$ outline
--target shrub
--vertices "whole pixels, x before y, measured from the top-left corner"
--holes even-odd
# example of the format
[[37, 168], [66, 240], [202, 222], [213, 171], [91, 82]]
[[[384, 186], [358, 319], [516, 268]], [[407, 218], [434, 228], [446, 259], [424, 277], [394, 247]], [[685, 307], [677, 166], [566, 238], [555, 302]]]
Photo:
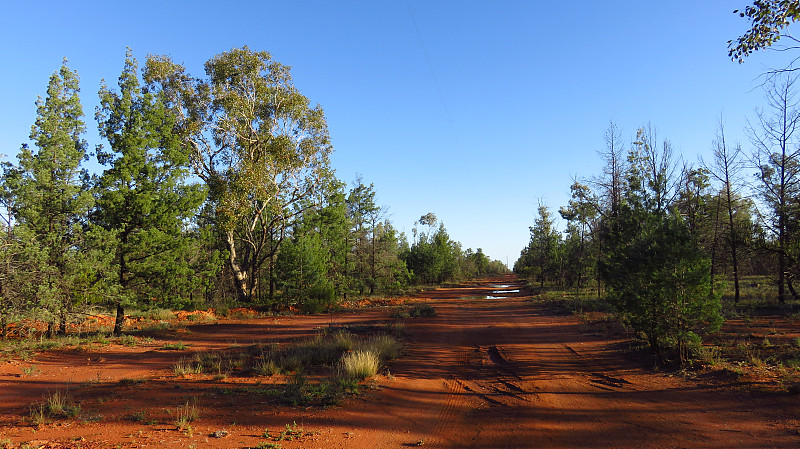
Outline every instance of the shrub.
[[411, 309], [410, 314], [411, 317], [436, 317], [436, 312], [434, 307], [429, 304], [417, 304]]

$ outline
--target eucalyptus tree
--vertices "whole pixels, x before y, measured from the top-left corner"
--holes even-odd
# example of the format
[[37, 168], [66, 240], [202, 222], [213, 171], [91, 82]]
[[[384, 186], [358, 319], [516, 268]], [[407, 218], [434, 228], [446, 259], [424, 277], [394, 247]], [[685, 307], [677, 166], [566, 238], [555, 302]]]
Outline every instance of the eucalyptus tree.
[[733, 11], [750, 22], [750, 29], [737, 39], [728, 41], [729, 55], [733, 60], [742, 63], [746, 57], [756, 51], [770, 47], [782, 38], [791, 40], [790, 48], [796, 48], [791, 46], [798, 41], [790, 35], [786, 29], [790, 24], [800, 19], [800, 0], [755, 0], [752, 5], [747, 6], [742, 10]]
[[202, 186], [185, 184], [189, 173], [188, 151], [183, 147], [180, 134], [176, 128], [176, 118], [164, 103], [163, 92], [152, 93], [141, 87], [137, 63], [128, 49], [123, 70], [118, 82], [119, 92], [114, 91], [104, 84], [99, 91], [100, 103], [96, 114], [100, 133], [109, 143], [109, 151], [99, 147], [97, 153], [98, 161], [107, 167], [97, 181], [97, 206], [92, 215], [92, 221], [107, 231], [107, 244], [113, 256], [111, 273], [116, 309], [115, 334], [119, 334], [124, 320], [124, 307], [146, 298], [170, 299], [163, 296], [176, 293], [168, 285], [192, 279], [192, 271], [185, 256], [189, 237], [185, 226], [196, 214], [206, 195]]
[[190, 154], [195, 173], [208, 185], [214, 221], [225, 237], [229, 255], [227, 263], [234, 276], [239, 299], [248, 302], [255, 298], [264, 263], [272, 263], [289, 226], [303, 211], [302, 204], [314, 204], [319, 192], [318, 186], [329, 174], [329, 155], [332, 151], [325, 117], [321, 106], [312, 106], [293, 84], [289, 67], [274, 61], [269, 53], [242, 47], [216, 55], [205, 64], [206, 79], [194, 78], [185, 73], [185, 69], [164, 56], [150, 56], [145, 71], [148, 84], [168, 96], [173, 111], [179, 118], [179, 127]]
[[25, 284], [26, 293], [33, 297], [41, 318], [49, 321], [51, 334], [55, 329], [55, 324], [60, 322], [62, 332], [68, 316], [77, 304], [87, 299], [86, 294], [90, 286], [83, 270], [87, 268], [85, 256], [82, 251], [85, 243], [85, 229], [87, 214], [93, 202], [87, 183], [88, 176], [80, 164], [86, 157], [87, 142], [81, 137], [85, 131], [84, 116], [79, 97], [79, 78], [76, 72], [69, 70], [65, 60], [60, 69], [50, 77], [46, 98], [37, 100], [37, 117], [29, 135], [36, 149], [23, 145], [18, 156], [19, 166], [7, 168], [5, 179], [7, 198], [14, 197], [7, 203], [15, 224], [15, 235], [25, 243], [22, 256], [29, 262], [30, 270], [26, 275]]

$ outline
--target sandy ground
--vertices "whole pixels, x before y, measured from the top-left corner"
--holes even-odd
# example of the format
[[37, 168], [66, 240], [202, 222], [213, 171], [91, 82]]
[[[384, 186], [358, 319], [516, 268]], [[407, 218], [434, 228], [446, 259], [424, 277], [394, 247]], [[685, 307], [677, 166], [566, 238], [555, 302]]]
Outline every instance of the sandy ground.
[[[167, 341], [182, 341], [189, 347], [182, 351], [164, 350], [165, 340], [159, 338], [133, 347], [106, 345], [43, 352], [28, 360], [13, 360], [0, 364], [0, 440], [37, 447], [144, 447], [243, 448], [269, 444], [284, 448], [398, 448], [419, 446], [437, 448], [723, 448], [800, 447], [799, 397], [777, 392], [759, 392], [699, 376], [693, 380], [654, 371], [624, 355], [625, 342], [592, 329], [573, 316], [554, 316], [531, 302], [512, 276], [429, 291], [414, 299], [434, 305], [437, 317], [405, 319], [405, 355], [389, 364], [387, 371], [366, 382], [363, 393], [330, 408], [285, 406], [256, 393], [259, 387], [282, 379], [231, 376], [220, 380], [205, 375], [179, 379], [171, 372], [174, 362], [192, 352], [256, 343], [294, 341], [311, 335], [324, 326], [392, 324], [391, 308], [375, 308], [357, 312], [323, 315], [227, 320], [190, 326]], [[80, 416], [33, 428], [28, 419], [30, 404], [57, 390], [69, 390], [82, 407]], [[177, 406], [196, 400], [199, 416], [190, 431], [179, 431], [172, 423]], [[267, 428], [272, 436], [294, 422], [304, 435], [278, 442], [262, 437]]]

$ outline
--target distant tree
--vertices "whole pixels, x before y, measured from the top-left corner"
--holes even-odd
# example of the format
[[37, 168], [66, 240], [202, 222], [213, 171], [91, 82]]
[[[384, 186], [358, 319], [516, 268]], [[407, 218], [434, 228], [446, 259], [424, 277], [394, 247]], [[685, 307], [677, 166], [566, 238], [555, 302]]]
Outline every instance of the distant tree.
[[[597, 193], [594, 203], [598, 212], [604, 215], [617, 216], [624, 197], [624, 175], [627, 169], [627, 162], [625, 158], [625, 147], [622, 141], [621, 132], [613, 121], [605, 133], [606, 150], [599, 152], [605, 163], [602, 176], [592, 180], [591, 185], [595, 186]], [[588, 194], [587, 199], [592, 196]]]
[[[0, 338], [5, 338], [8, 325], [22, 319], [31, 309], [31, 301], [23, 295], [20, 286], [28, 281], [23, 275], [27, 272], [33, 271], [25, 267], [25, 261], [21, 259], [24, 243], [16, 236], [15, 225], [11, 211], [15, 208], [14, 203], [16, 197], [8, 190], [4, 172], [4, 177], [0, 181]], [[14, 167], [6, 162], [3, 166], [4, 171], [14, 171]]]
[[530, 230], [530, 240], [527, 253], [527, 265], [528, 273], [537, 279], [542, 288], [546, 281], [553, 280], [560, 264], [559, 255], [559, 245], [561, 241], [561, 237], [554, 224], [555, 222], [546, 206], [541, 203], [538, 208], [538, 216]]
[[[458, 268], [458, 257], [461, 251], [458, 243], [451, 240], [443, 224], [439, 222], [435, 214], [427, 213], [418, 220], [413, 230], [414, 241], [403, 257], [417, 283], [441, 283], [456, 279]], [[425, 226], [427, 230], [418, 228], [417, 225]]]
[[190, 150], [195, 173], [209, 185], [209, 201], [213, 206], [213, 219], [223, 232], [228, 247], [229, 267], [234, 277], [239, 300], [251, 302], [257, 294], [261, 271], [265, 264], [272, 264], [289, 227], [304, 210], [298, 206], [315, 204], [324, 179], [330, 176], [328, 156], [332, 150], [322, 107], [309, 105], [309, 100], [298, 91], [292, 81], [289, 67], [274, 61], [269, 53], [253, 51], [244, 46], [219, 54], [205, 64], [206, 80], [194, 79], [185, 74], [185, 69], [164, 56], [148, 58], [145, 76], [150, 86], [161, 91], [171, 100], [170, 105], [180, 118], [179, 127]]
[[596, 261], [589, 254], [587, 241], [598, 214], [598, 209], [596, 199], [594, 199], [589, 187], [575, 181], [571, 187], [572, 197], [567, 206], [560, 209], [558, 214], [569, 223], [567, 231], [569, 247], [567, 255], [569, 271], [575, 273], [576, 288], [579, 296], [582, 287], [585, 273]]
[[344, 190], [345, 184], [340, 181], [333, 179], [324, 189], [325, 202], [315, 212], [307, 215], [304, 220], [311, 223], [309, 227], [319, 233], [328, 254], [329, 265], [328, 278], [333, 284], [335, 295], [345, 299], [350, 288], [351, 282], [349, 276], [352, 270], [351, 243], [351, 223], [348, 215], [346, 197]]
[[310, 312], [317, 312], [327, 309], [333, 304], [335, 292], [333, 284], [327, 276], [330, 269], [330, 255], [325, 248], [319, 233], [313, 232], [296, 232], [294, 236], [283, 245], [279, 254], [276, 265], [277, 271], [278, 287], [282, 292], [286, 306], [297, 305]]
[[86, 157], [86, 141], [82, 138], [85, 128], [79, 94], [79, 79], [77, 73], [68, 68], [65, 60], [59, 71], [50, 77], [46, 99], [37, 101], [37, 117], [29, 136], [36, 146], [35, 151], [24, 144], [18, 156], [19, 165], [6, 171], [6, 191], [13, 199], [8, 204], [15, 223], [14, 234], [25, 243], [23, 255], [31, 268], [26, 280], [28, 294], [33, 295], [41, 318], [51, 322], [49, 330], [52, 334], [58, 322], [63, 333], [69, 313], [75, 312], [75, 306], [86, 300], [85, 294], [89, 287], [85, 273], [88, 263], [84, 253], [86, 216], [93, 202], [87, 183], [88, 176], [80, 164]]
[[378, 291], [393, 294], [401, 293], [403, 289], [410, 283], [410, 275], [405, 262], [400, 258], [404, 249], [405, 237], [396, 230], [389, 221], [385, 220], [373, 226], [373, 255], [371, 261], [375, 286]]
[[800, 112], [797, 108], [796, 93], [794, 89], [796, 78], [785, 76], [781, 79], [773, 78], [768, 86], [766, 93], [771, 115], [760, 112], [758, 116], [758, 128], [750, 127], [749, 132], [754, 148], [751, 160], [758, 171], [758, 180], [757, 189], [765, 206], [770, 211], [764, 224], [777, 240], [777, 245], [773, 247], [778, 260], [777, 273], [778, 298], [781, 303], [786, 299], [785, 289], [787, 286], [794, 297], [800, 297], [794, 290], [790, 267], [798, 260], [794, 251], [796, 235], [792, 232], [796, 218], [796, 213], [800, 196], [800, 141], [795, 133], [800, 125]]
[[742, 182], [740, 174], [744, 166], [742, 159], [742, 150], [740, 145], [729, 147], [726, 141], [723, 122], [720, 117], [716, 139], [713, 144], [714, 154], [714, 161], [712, 166], [707, 168], [708, 172], [721, 184], [721, 190], [719, 196], [720, 201], [728, 221], [726, 238], [730, 252], [730, 259], [732, 266], [732, 272], [734, 284], [734, 302], [738, 302], [740, 297], [739, 274], [739, 245], [743, 239], [735, 222], [735, 218], [737, 207], [737, 197], [741, 188]]
[[360, 175], [355, 181], [346, 199], [348, 215], [352, 228], [350, 233], [351, 237], [354, 271], [351, 275], [354, 288], [362, 295], [368, 287], [370, 293], [374, 292], [374, 265], [371, 261], [374, 257], [374, 237], [371, 230], [372, 222], [380, 217], [380, 207], [376, 206], [374, 185], [365, 185]]

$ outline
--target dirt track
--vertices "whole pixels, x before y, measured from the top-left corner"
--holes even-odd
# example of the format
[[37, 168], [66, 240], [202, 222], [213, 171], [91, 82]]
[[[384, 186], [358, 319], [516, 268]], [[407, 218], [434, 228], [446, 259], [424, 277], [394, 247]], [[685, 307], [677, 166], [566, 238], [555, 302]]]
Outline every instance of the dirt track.
[[[375, 378], [377, 388], [328, 410], [276, 407], [252, 396], [219, 394], [220, 382], [230, 387], [253, 380], [176, 380], [169, 369], [179, 355], [147, 347], [106, 349], [101, 353], [49, 353], [30, 361], [42, 371], [35, 377], [18, 376], [25, 363], [0, 364], [0, 439], [11, 438], [15, 443], [32, 440], [65, 442], [79, 438], [82, 446], [158, 447], [245, 447], [257, 445], [265, 428], [278, 429], [293, 421], [315, 434], [293, 441], [280, 441], [281, 447], [362, 448], [435, 447], [494, 447], [581, 448], [667, 447], [800, 447], [797, 397], [780, 394], [751, 393], [742, 389], [712, 385], [651, 372], [637, 363], [626, 360], [619, 350], [624, 343], [592, 331], [574, 317], [553, 316], [528, 302], [523, 293], [505, 293], [506, 298], [484, 298], [515, 280], [511, 277], [433, 291], [420, 298], [436, 307], [437, 317], [406, 320], [406, 355], [389, 365], [389, 374]], [[197, 350], [262, 339], [279, 342], [312, 334], [319, 326], [389, 321], [389, 309], [375, 309], [360, 313], [328, 316], [269, 318], [194, 327], [182, 340]], [[56, 387], [73, 388], [86, 415], [96, 414], [97, 419], [74, 420], [37, 430], [17, 425], [31, 402]], [[163, 419], [156, 423], [133, 422], [129, 417], [132, 412], [176, 405], [193, 395], [200, 396], [200, 417], [191, 434], [178, 432]], [[147, 379], [142, 384], [121, 386], [118, 380], [126, 376]], [[230, 434], [219, 439], [208, 436], [221, 428]]]

